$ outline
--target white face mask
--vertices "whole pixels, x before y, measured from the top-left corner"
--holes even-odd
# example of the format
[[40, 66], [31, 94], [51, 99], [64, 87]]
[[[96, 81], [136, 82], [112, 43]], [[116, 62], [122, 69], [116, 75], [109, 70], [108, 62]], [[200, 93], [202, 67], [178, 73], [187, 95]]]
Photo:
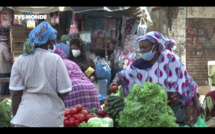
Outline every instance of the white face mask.
[[80, 50], [72, 50], [72, 53], [74, 57], [76, 57], [80, 56], [81, 52]]
[[176, 46], [175, 45], [170, 49], [173, 51], [177, 50], [176, 49]]

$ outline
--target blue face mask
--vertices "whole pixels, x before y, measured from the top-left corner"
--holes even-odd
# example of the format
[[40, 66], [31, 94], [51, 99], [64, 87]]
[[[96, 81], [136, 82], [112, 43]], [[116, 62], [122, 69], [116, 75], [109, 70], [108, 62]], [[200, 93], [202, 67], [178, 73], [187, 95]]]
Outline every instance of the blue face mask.
[[152, 60], [155, 54], [155, 53], [156, 52], [152, 51], [154, 47], [154, 45], [152, 49], [152, 50], [148, 52], [144, 53], [141, 53], [142, 57], [145, 61], [149, 61]]

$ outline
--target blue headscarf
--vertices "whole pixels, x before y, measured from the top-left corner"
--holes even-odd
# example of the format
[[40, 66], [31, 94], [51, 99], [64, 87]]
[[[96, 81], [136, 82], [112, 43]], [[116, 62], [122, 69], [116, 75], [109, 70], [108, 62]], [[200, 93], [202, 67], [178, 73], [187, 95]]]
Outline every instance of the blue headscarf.
[[23, 56], [27, 56], [29, 54], [33, 54], [34, 52], [35, 45], [36, 46], [41, 46], [47, 43], [48, 40], [55, 40], [57, 36], [57, 31], [47, 22], [44, 21], [42, 22], [32, 30], [29, 34], [29, 39], [26, 39], [28, 40], [24, 43], [23, 52]]

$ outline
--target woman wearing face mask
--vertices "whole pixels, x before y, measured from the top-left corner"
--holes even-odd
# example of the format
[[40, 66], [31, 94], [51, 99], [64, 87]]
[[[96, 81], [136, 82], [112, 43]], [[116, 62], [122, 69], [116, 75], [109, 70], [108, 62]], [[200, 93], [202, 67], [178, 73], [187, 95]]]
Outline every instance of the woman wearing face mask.
[[69, 59], [73, 61], [77, 64], [78, 64], [81, 69], [83, 73], [85, 73], [86, 76], [92, 81], [96, 80], [96, 69], [94, 61], [86, 56], [84, 49], [83, 43], [81, 39], [77, 37], [75, 37], [71, 39], [70, 44], [70, 52]]
[[198, 86], [189, 74], [177, 56], [169, 51], [170, 50], [165, 49], [165, 45], [169, 39], [162, 34], [156, 31], [152, 31], [138, 38], [138, 42], [141, 55], [142, 53], [142, 58], [136, 60], [129, 66], [121, 71], [117, 73], [113, 81], [110, 85], [110, 90], [112, 86], [117, 85], [115, 86], [122, 85], [123, 87], [123, 92], [125, 97], [129, 94], [129, 90], [133, 84], [138, 84], [143, 85], [147, 81], [153, 82], [158, 84], [164, 87], [167, 93], [168, 97], [168, 105], [172, 105], [181, 102], [185, 106], [186, 116], [185, 121], [178, 124], [183, 125], [193, 126], [197, 120], [199, 115], [203, 114], [203, 109], [200, 104], [198, 99], [197, 92], [197, 88]]
[[176, 48], [176, 44], [175, 40], [171, 39], [168, 41], [167, 42], [165, 45], [166, 49], [167, 49], [172, 52], [174, 52], [175, 51], [177, 47]]
[[88, 109], [89, 110], [93, 109], [91, 108], [101, 109], [100, 104], [98, 92], [95, 85], [90, 81], [82, 71], [78, 65], [74, 62], [68, 59], [66, 59], [66, 54], [60, 49], [62, 48], [59, 48], [55, 49], [54, 53], [58, 54], [63, 60], [66, 66], [68, 74], [70, 78], [72, 85], [72, 89], [68, 95], [69, 96], [64, 97], [63, 100], [64, 103], [66, 108], [70, 108], [74, 107], [79, 104]]

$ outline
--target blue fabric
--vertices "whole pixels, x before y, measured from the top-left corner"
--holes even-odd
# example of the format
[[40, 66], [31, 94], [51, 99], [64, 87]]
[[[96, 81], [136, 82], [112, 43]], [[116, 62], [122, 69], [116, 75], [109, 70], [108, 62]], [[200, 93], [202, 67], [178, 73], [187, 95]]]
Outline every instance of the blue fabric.
[[23, 51], [23, 56], [26, 56], [30, 54], [33, 54], [34, 52], [35, 45], [38, 46], [44, 45], [46, 44], [48, 40], [55, 40], [57, 36], [57, 31], [48, 23], [44, 21], [42, 22], [37, 26], [29, 33], [29, 37], [25, 43], [24, 42]]
[[106, 97], [102, 95], [99, 93], [98, 92], [99, 99], [100, 101], [104, 101], [106, 98]]
[[57, 48], [61, 48], [62, 50], [62, 51], [66, 54], [67, 58], [70, 52], [70, 47], [66, 44], [62, 42], [60, 43], [58, 43], [54, 46]]
[[106, 83], [109, 85], [111, 78], [111, 70], [109, 66], [102, 66], [101, 64], [97, 64], [96, 67], [97, 79], [107, 79], [108, 82]]
[[29, 38], [31, 41], [32, 42], [39, 46], [46, 44], [48, 40], [55, 40], [57, 36], [57, 31], [47, 22], [44, 21], [42, 22], [32, 30], [29, 34]]

